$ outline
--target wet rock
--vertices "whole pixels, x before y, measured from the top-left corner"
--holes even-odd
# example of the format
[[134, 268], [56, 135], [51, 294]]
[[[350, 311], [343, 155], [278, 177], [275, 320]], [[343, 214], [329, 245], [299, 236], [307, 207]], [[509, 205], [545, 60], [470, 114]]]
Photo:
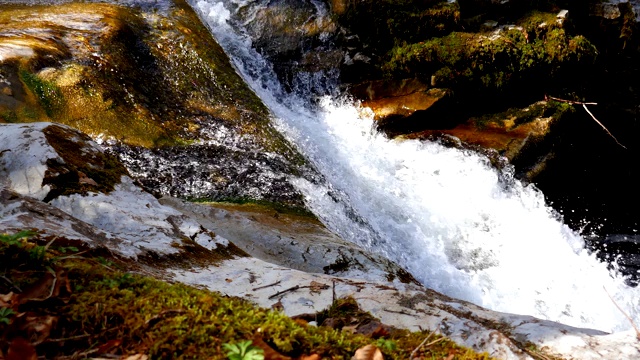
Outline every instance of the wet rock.
[[[384, 324], [400, 328], [418, 331], [424, 329], [434, 330], [478, 351], [487, 351], [491, 357], [503, 359], [533, 359], [541, 356], [582, 359], [602, 359], [602, 354], [615, 359], [633, 359], [640, 351], [633, 330], [609, 335], [600, 331], [575, 328], [526, 316], [498, 313], [484, 309], [464, 301], [456, 300], [414, 284], [395, 285], [305, 273], [294, 270], [280, 268], [256, 259], [244, 258], [226, 261], [219, 267], [202, 268], [172, 271], [177, 281], [200, 285], [231, 296], [239, 296], [249, 299], [262, 306], [271, 306], [275, 300], [271, 297], [280, 291], [298, 286], [297, 290], [283, 293], [277, 297], [286, 314], [293, 316], [326, 309], [333, 304], [333, 288], [313, 293], [307, 286], [313, 281], [328, 284], [335, 282], [336, 298], [353, 297], [361, 310], [370, 313]], [[234, 277], [233, 284], [215, 279]]]
[[370, 108], [374, 113], [380, 129], [391, 132], [394, 127], [401, 128], [403, 120], [409, 117], [419, 111], [424, 111], [430, 108], [447, 96], [447, 91], [443, 89], [431, 88], [417, 79], [404, 79], [400, 80], [382, 80], [363, 83], [355, 85], [350, 88], [350, 93], [354, 95], [357, 99], [361, 101], [362, 106]]
[[301, 215], [289, 212], [285, 209], [274, 208], [266, 205], [239, 205], [215, 203], [207, 204], [194, 204], [171, 198], [161, 198], [161, 203], [170, 206], [195, 219], [207, 229], [229, 240], [254, 257], [271, 263], [306, 272], [331, 274], [336, 276], [403, 283], [418, 283], [413, 277], [399, 266], [381, 256], [369, 253], [357, 246], [342, 239], [328, 230], [317, 220], [308, 214]]
[[[4, 190], [2, 209], [7, 220], [3, 225], [14, 229], [21, 226], [39, 229], [53, 236], [58, 231], [68, 237], [97, 244], [114, 243], [118, 244], [114, 251], [126, 256], [137, 256], [145, 253], [170, 254], [179, 252], [179, 245], [185, 241], [196, 244], [211, 251], [229, 246], [229, 242], [209, 231], [176, 210], [159, 204], [157, 199], [137, 186], [127, 175], [123, 167], [114, 159], [102, 153], [99, 147], [85, 135], [64, 125], [45, 123], [28, 124], [0, 124], [0, 185]], [[53, 214], [50, 222], [43, 214]], [[87, 174], [92, 174], [92, 181], [87, 180]], [[59, 209], [68, 214], [61, 216]], [[39, 206], [34, 201], [43, 201]], [[106, 239], [117, 239], [110, 242]]]
[[[237, 74], [226, 55], [190, 7], [182, 0], [158, 6], [129, 7], [99, 3], [68, 3], [49, 6], [2, 5], [0, 20], [0, 122], [53, 121], [69, 125], [99, 140], [104, 147], [113, 147], [113, 154], [120, 156], [126, 166], [131, 166], [129, 173], [154, 192], [192, 198], [263, 198], [271, 191], [270, 201], [281, 201], [302, 206], [300, 197], [287, 178], [311, 171], [300, 154], [273, 128], [267, 109]], [[90, 169], [83, 168], [76, 171], [61, 170], [73, 183], [85, 188], [102, 183], [90, 174]], [[196, 168], [200, 158], [213, 161], [206, 170]], [[162, 174], [161, 168], [149, 169], [147, 163], [172, 169]], [[220, 154], [236, 160], [226, 165]]]

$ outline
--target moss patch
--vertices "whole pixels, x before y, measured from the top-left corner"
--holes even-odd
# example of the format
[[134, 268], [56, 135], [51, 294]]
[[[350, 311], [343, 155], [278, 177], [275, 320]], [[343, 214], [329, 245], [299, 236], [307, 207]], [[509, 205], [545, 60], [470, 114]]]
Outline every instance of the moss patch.
[[532, 12], [518, 21], [518, 26], [507, 28], [497, 33], [477, 33], [455, 32], [443, 37], [434, 38], [418, 43], [396, 46], [389, 52], [387, 61], [382, 68], [390, 75], [415, 76], [425, 79], [430, 79], [439, 86], [457, 89], [475, 88], [480, 87], [493, 90], [506, 90], [525, 83], [528, 88], [534, 88], [546, 85], [552, 78], [558, 81], [564, 76], [577, 74], [580, 68], [594, 63], [597, 53], [596, 49], [583, 35], [572, 36], [556, 21], [555, 14]]
[[[359, 347], [377, 342], [387, 359], [405, 359], [428, 334], [401, 332], [376, 342], [369, 337], [329, 328], [309, 326], [304, 321], [294, 321], [280, 312], [258, 308], [246, 301], [180, 284], [171, 284], [127, 272], [136, 269], [135, 263], [104, 256], [104, 250], [95, 250], [75, 255], [81, 248], [70, 247], [61, 239], [46, 245], [47, 239], [29, 239], [0, 233], [0, 262], [3, 266], [3, 278], [0, 282], [0, 307], [4, 321], [0, 321], [0, 350], [5, 354], [22, 342], [24, 348], [46, 358], [115, 356], [145, 354], [154, 359], [181, 359], [190, 358], [227, 359], [222, 344], [252, 340], [254, 345], [270, 351], [272, 355], [295, 357], [307, 354], [316, 354], [323, 358], [349, 359]], [[486, 354], [479, 354], [456, 345], [447, 338], [423, 348], [417, 354], [427, 358], [442, 358], [453, 354], [458, 360], [489, 359]], [[353, 300], [339, 300], [325, 312], [333, 316], [350, 316], [356, 313], [359, 320], [372, 318], [358, 310]], [[42, 255], [33, 260], [34, 248]], [[47, 277], [50, 283], [42, 282]]]

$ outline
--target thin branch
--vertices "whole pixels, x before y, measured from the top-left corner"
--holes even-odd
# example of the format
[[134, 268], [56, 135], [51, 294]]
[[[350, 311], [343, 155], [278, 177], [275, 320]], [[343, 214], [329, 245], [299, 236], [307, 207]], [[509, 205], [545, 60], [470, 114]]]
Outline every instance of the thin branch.
[[545, 100], [551, 99], [552, 100], [559, 102], [567, 103], [575, 105], [597, 105], [597, 103], [591, 102], [583, 102], [570, 100], [558, 98], [546, 95], [545, 96]]
[[0, 275], [0, 279], [4, 280], [10, 287], [16, 290], [21, 293], [22, 291], [22, 290], [7, 278], [3, 275]]
[[593, 119], [595, 121], [615, 140], [617, 144], [624, 148], [625, 149], [627, 149], [624, 145], [620, 143], [612, 133], [599, 121], [596, 118], [589, 110], [586, 105], [587, 104], [582, 104], [582, 105], [585, 110]]
[[426, 343], [435, 332], [431, 332], [411, 353], [409, 359], [414, 359], [414, 356], [417, 351]]
[[610, 299], [618, 309], [628, 320], [629, 321], [636, 332], [637, 339], [640, 340], [640, 330], [636, 326], [633, 320], [617, 303], [611, 296], [604, 286], [603, 285], [603, 289]]
[[555, 101], [560, 102], [566, 103], [574, 105], [581, 105], [584, 109], [598, 125], [600, 125], [610, 137], [612, 137], [617, 144], [623, 148], [628, 149], [624, 145], [620, 143], [614, 135], [594, 116], [587, 107], [587, 105], [597, 105], [597, 103], [591, 102], [584, 102], [568, 100], [545, 95], [545, 101], [550, 99]]
[[297, 285], [292, 287], [278, 292], [268, 297], [268, 299], [271, 299], [288, 292], [294, 291], [304, 287]]
[[262, 286], [257, 287], [252, 289], [252, 291], [254, 291], [262, 289], [269, 287], [271, 287], [279, 284], [282, 282], [279, 280], [275, 282], [274, 283]]

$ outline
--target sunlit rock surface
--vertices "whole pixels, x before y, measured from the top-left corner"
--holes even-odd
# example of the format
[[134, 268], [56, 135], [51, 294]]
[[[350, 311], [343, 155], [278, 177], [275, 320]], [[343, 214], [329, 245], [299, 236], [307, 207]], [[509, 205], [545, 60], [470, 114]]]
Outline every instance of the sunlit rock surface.
[[[61, 227], [66, 228], [61, 235], [87, 241], [87, 231], [99, 235], [97, 245], [103, 244], [108, 238], [111, 242], [131, 244], [118, 250], [124, 255], [135, 256], [151, 252], [161, 254], [177, 253], [183, 241], [191, 241], [210, 249], [228, 246], [228, 241], [208, 231], [176, 210], [159, 204], [157, 199], [134, 184], [128, 176], [109, 168], [98, 169], [92, 162], [105, 154], [87, 136], [63, 125], [44, 123], [28, 124], [0, 124], [0, 178], [5, 192], [3, 198], [6, 202], [2, 204], [3, 222], [6, 228], [31, 228], [42, 229], [47, 235], [55, 236]], [[35, 208], [29, 206], [32, 202], [9, 195], [11, 191], [26, 197], [45, 202], [69, 215], [61, 216], [54, 209], [46, 210], [55, 214], [53, 227], [46, 226], [47, 222], [39, 216], [32, 218], [27, 214]], [[94, 172], [87, 171], [91, 178], [75, 167], [79, 162], [52, 144], [69, 143], [64, 150], [71, 150], [75, 144], [76, 155]], [[82, 229], [94, 229], [85, 231], [75, 230], [78, 226]]]
[[[53, 121], [69, 125], [88, 134], [122, 158], [131, 175], [155, 193], [193, 198], [224, 199], [261, 199], [285, 202], [292, 206], [303, 206], [301, 197], [287, 180], [291, 174], [314, 176], [304, 160], [272, 126], [267, 109], [240, 78], [224, 53], [188, 5], [181, 0], [152, 7], [127, 7], [101, 3], [64, 3], [53, 6], [0, 4], [0, 122], [13, 123], [20, 122]], [[154, 172], [165, 168], [161, 177]]]
[[[459, 343], [490, 354], [499, 359], [539, 359], [554, 356], [569, 360], [624, 359], [636, 359], [640, 354], [640, 345], [633, 330], [610, 335], [594, 330], [576, 328], [527, 316], [515, 315], [490, 311], [466, 302], [454, 299], [413, 284], [392, 284], [306, 273], [289, 269], [283, 269], [253, 258], [227, 260], [219, 267], [172, 270], [176, 280], [197, 285], [203, 285], [212, 290], [249, 299], [264, 307], [282, 306], [284, 312], [291, 316], [318, 311], [329, 306], [332, 302], [334, 291], [336, 297], [352, 296], [362, 309], [369, 312], [386, 324], [418, 331], [422, 329], [437, 330]], [[322, 289], [311, 288], [312, 281], [326, 286]]]

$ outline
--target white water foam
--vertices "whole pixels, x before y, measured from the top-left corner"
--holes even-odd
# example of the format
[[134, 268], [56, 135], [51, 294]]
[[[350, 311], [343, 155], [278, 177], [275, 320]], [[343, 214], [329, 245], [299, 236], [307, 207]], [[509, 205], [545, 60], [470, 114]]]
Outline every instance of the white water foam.
[[583, 239], [569, 229], [545, 203], [543, 195], [532, 186], [524, 186], [506, 173], [500, 174], [490, 166], [486, 158], [472, 152], [446, 148], [436, 143], [389, 140], [372, 131], [372, 118], [353, 104], [338, 104], [334, 99], [322, 98], [318, 109], [297, 95], [287, 94], [282, 90], [268, 64], [251, 46], [251, 40], [242, 34], [242, 30], [231, 26], [233, 13], [250, 2], [192, 0], [191, 4], [200, 14], [246, 81], [270, 108], [281, 131], [308, 157], [331, 185], [313, 184], [300, 178], [295, 183], [305, 195], [308, 205], [328, 227], [346, 239], [383, 254], [403, 266], [427, 286], [441, 292], [499, 311], [531, 315], [572, 325], [610, 331], [628, 330], [631, 325], [609, 296], [637, 321], [640, 291], [625, 285], [622, 278], [609, 272], [606, 267], [585, 250]]

